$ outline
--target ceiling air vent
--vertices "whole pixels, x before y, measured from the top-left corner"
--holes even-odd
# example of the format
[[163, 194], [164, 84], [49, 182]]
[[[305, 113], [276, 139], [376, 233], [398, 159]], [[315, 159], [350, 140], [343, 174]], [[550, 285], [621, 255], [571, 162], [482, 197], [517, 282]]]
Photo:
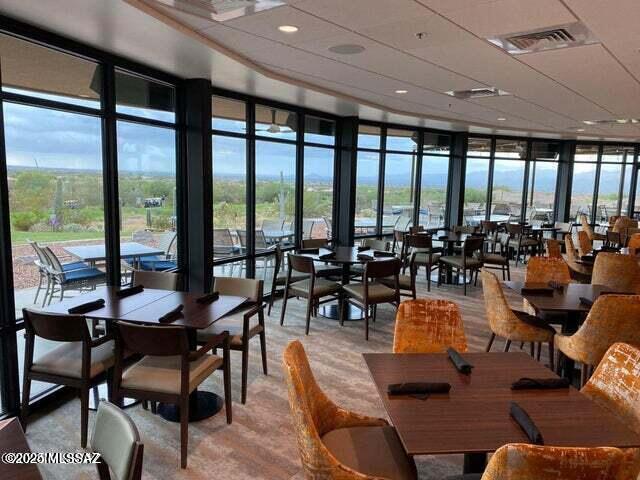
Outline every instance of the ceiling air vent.
[[555, 49], [565, 48], [596, 43], [598, 41], [592, 33], [580, 22], [557, 26], [541, 30], [513, 33], [495, 37], [488, 38], [488, 40], [509, 53], [515, 55]]
[[221, 22], [248, 15], [280, 6], [286, 3], [281, 0], [151, 0], [151, 2], [160, 4], [210, 20]]
[[489, 97], [498, 96], [509, 95], [507, 91], [500, 90], [494, 87], [484, 87], [478, 88], [465, 90], [449, 91], [445, 92], [446, 94], [454, 97], [460, 99], [469, 99]]

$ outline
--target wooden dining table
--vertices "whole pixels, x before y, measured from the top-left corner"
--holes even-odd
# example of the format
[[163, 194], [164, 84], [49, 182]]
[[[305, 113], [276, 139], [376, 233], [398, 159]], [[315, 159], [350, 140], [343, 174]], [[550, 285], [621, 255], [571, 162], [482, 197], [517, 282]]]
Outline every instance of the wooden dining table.
[[[18, 419], [15, 417], [0, 421], [0, 455], [8, 453], [30, 453], [31, 450], [28, 444], [23, 430]], [[0, 460], [0, 479], [5, 480], [41, 480], [42, 478], [37, 465], [33, 463], [6, 463]]]
[[[145, 288], [142, 292], [121, 299], [117, 293], [120, 287], [104, 286], [89, 293], [77, 296], [45, 307], [44, 311], [48, 313], [67, 314], [70, 308], [102, 298], [105, 302], [103, 307], [83, 314], [89, 319], [104, 320], [108, 331], [112, 331], [113, 322], [120, 320], [146, 325], [164, 325], [181, 326], [185, 328], [188, 336], [190, 348], [195, 351], [197, 344], [197, 330], [204, 329], [233, 311], [245, 303], [247, 298], [242, 296], [220, 295], [218, 300], [207, 304], [198, 303], [197, 300], [202, 294]], [[189, 420], [195, 421], [210, 417], [222, 409], [224, 402], [217, 394], [196, 389], [190, 396]], [[179, 409], [176, 405], [161, 404], [157, 410], [163, 418], [172, 421], [179, 421]], [[180, 316], [169, 323], [160, 321], [160, 317], [179, 306], [184, 305]]]
[[[529, 443], [527, 436], [510, 416], [510, 402], [515, 401], [526, 410], [539, 429], [546, 445], [584, 447], [611, 446], [623, 448], [640, 446], [640, 437], [621, 420], [572, 387], [552, 390], [511, 390], [511, 384], [521, 378], [558, 378], [554, 373], [525, 353], [521, 352], [491, 352], [487, 353], [463, 353], [464, 358], [475, 367], [469, 376], [459, 373], [445, 354], [414, 354], [364, 353], [364, 359], [385, 409], [408, 455], [464, 454], [464, 473], [481, 473], [486, 466], [486, 455], [509, 443]], [[407, 382], [447, 382], [452, 386], [449, 394], [432, 394], [423, 400], [406, 395], [391, 396], [386, 392], [390, 384]]]

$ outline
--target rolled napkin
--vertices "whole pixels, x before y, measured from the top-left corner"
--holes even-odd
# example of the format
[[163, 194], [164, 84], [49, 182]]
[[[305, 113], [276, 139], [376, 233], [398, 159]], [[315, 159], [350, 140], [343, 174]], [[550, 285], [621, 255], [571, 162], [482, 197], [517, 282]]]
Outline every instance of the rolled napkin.
[[522, 429], [533, 444], [540, 445], [544, 445], [544, 441], [541, 433], [531, 418], [525, 410], [515, 402], [511, 402], [510, 407], [510, 415]]
[[362, 254], [358, 254], [357, 257], [359, 260], [368, 261], [373, 260], [373, 258], [372, 256], [367, 254], [361, 253]]
[[565, 378], [534, 378], [522, 377], [511, 385], [511, 390], [531, 390], [558, 389], [569, 388], [570, 384], [569, 380]]
[[434, 393], [448, 393], [452, 387], [449, 383], [435, 382], [407, 382], [405, 383], [389, 384], [386, 392], [390, 395], [426, 395]]
[[395, 257], [395, 253], [386, 251], [374, 250], [373, 255], [376, 257]]
[[102, 308], [105, 304], [105, 299], [97, 299], [97, 300], [81, 304], [74, 307], [68, 309], [68, 314], [81, 314], [85, 313]]
[[579, 297], [579, 299], [580, 303], [589, 307], [593, 306], [594, 301], [585, 297]]
[[544, 295], [553, 296], [554, 289], [550, 287], [529, 287], [523, 286], [521, 289], [521, 295]]
[[206, 294], [201, 296], [196, 299], [197, 304], [207, 304], [212, 303], [218, 300], [219, 298], [219, 292], [211, 292], [213, 293]]
[[451, 347], [447, 349], [447, 353], [449, 358], [455, 367], [459, 372], [467, 375], [471, 374], [473, 367], [470, 363], [466, 361], [458, 351]]
[[369, 246], [358, 246], [357, 249], [358, 252], [367, 251], [365, 250], [369, 250], [372, 248]]
[[299, 249], [298, 252], [300, 254], [319, 254], [319, 248], [301, 248], [303, 249]]
[[119, 298], [124, 298], [140, 293], [144, 290], [144, 286], [142, 285], [138, 285], [133, 287], [122, 289], [116, 292], [115, 295]]
[[320, 255], [319, 256], [320, 259], [323, 260], [335, 258], [336, 254], [335, 252], [330, 252], [328, 253], [327, 253]]
[[177, 307], [158, 318], [159, 323], [167, 323], [172, 321], [176, 319], [181, 313], [184, 307], [181, 303]]

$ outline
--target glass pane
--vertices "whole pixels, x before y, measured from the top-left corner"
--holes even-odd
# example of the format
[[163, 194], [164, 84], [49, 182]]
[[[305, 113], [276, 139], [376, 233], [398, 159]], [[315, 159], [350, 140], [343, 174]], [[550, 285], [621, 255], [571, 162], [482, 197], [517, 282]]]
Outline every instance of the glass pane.
[[[256, 141], [256, 204], [255, 209], [256, 227], [264, 232], [264, 240], [260, 233], [256, 233], [256, 250], [278, 243], [285, 245], [291, 245], [294, 240], [294, 222], [296, 210], [295, 199], [296, 161], [296, 146], [292, 144], [286, 144], [263, 141]], [[312, 225], [304, 223], [303, 228], [303, 235], [309, 239]]]
[[[246, 264], [248, 260], [238, 260], [220, 264], [214, 264], [213, 271], [213, 277], [219, 277], [246, 278]], [[264, 261], [260, 261], [256, 260], [256, 278], [263, 278]], [[271, 269], [271, 273], [267, 273], [266, 278], [270, 278], [274, 275]], [[270, 291], [265, 284], [264, 289], [265, 292]], [[269, 264], [267, 268], [272, 267]], [[271, 265], [274, 262], [270, 262]]]
[[239, 133], [246, 133], [246, 106], [245, 102], [228, 99], [215, 96], [212, 99], [212, 129], [220, 130]]
[[213, 178], [213, 239], [214, 243], [213, 250], [214, 260], [221, 258], [242, 254], [246, 247], [246, 140], [242, 138], [227, 137], [214, 134], [212, 138]]
[[598, 193], [598, 201], [596, 221], [600, 223], [607, 223], [610, 216], [618, 214], [618, 201], [620, 197], [620, 192], [624, 185], [623, 169], [624, 165], [620, 164], [613, 164], [603, 163], [601, 166]]
[[448, 135], [444, 135], [432, 133], [425, 133], [424, 136], [423, 152], [427, 153], [448, 155], [450, 153], [451, 141], [451, 137]]
[[386, 146], [386, 150], [393, 150], [411, 152], [417, 150], [418, 132], [409, 130], [389, 129], [387, 131]]
[[383, 232], [390, 232], [395, 228], [405, 231], [410, 226], [413, 215], [414, 203], [415, 167], [416, 159], [415, 155], [391, 154], [387, 154], [385, 160], [384, 197], [383, 222]]
[[555, 198], [555, 193], [558, 167], [558, 163], [554, 162], [547, 162], [533, 161], [530, 166], [529, 189], [527, 217], [528, 221], [540, 221], [547, 223], [554, 221], [553, 213]]
[[535, 141], [532, 145], [532, 158], [538, 160], [551, 160], [558, 161], [560, 154], [560, 145], [556, 143], [540, 142]]
[[305, 118], [305, 130], [304, 141], [307, 142], [331, 145], [335, 145], [335, 136], [336, 132], [335, 130], [336, 126], [334, 121], [307, 115]]
[[[577, 219], [578, 215], [585, 214], [591, 219], [593, 197], [595, 184], [596, 170], [596, 163], [575, 163], [573, 167], [572, 190], [571, 194], [570, 215], [570, 219]], [[579, 162], [577, 158], [575, 162]]]
[[380, 149], [380, 143], [381, 129], [377, 127], [360, 124], [358, 128], [358, 148]]
[[465, 223], [472, 225], [477, 225], [485, 218], [488, 183], [489, 163], [489, 159], [475, 158], [467, 158], [466, 164], [465, 183], [464, 206], [464, 217]]
[[355, 235], [362, 235], [375, 233], [376, 229], [378, 206], [378, 190], [380, 159], [380, 154], [375, 152], [359, 151], [357, 157], [356, 184], [356, 202], [354, 228]]
[[624, 182], [622, 196], [621, 208], [620, 215], [629, 215], [628, 210], [629, 198], [631, 186], [631, 179], [633, 167], [632, 165], [626, 165], [624, 171]]
[[634, 150], [634, 146], [616, 145], [604, 145], [603, 148], [602, 162], [628, 163], [633, 162]]
[[101, 86], [101, 68], [98, 64], [6, 35], [0, 34], [0, 63], [2, 67], [2, 91], [10, 92], [48, 100], [52, 100], [85, 107], [100, 108]]
[[469, 138], [468, 141], [467, 156], [484, 157], [489, 157], [491, 153], [491, 140], [482, 138]]
[[177, 221], [176, 198], [176, 161], [175, 130], [121, 121], [117, 121], [118, 168], [118, 183], [120, 203], [121, 267], [123, 283], [127, 283], [133, 270], [166, 270], [177, 267], [177, 246], [176, 231]]
[[296, 140], [297, 117], [296, 113], [269, 107], [258, 105], [256, 107], [256, 135], [264, 137], [269, 137], [283, 139]]
[[496, 139], [496, 147], [495, 158], [505, 158], [522, 159], [526, 158], [527, 145], [527, 141], [521, 141], [502, 139]]
[[[6, 153], [7, 155], [14, 291], [16, 317], [20, 319], [22, 307], [39, 308], [44, 301], [59, 302], [64, 289], [64, 298], [78, 295], [106, 282], [104, 262], [84, 262], [74, 249], [91, 245], [104, 249], [104, 220], [102, 164], [101, 123], [100, 118], [4, 102]], [[55, 342], [37, 340], [35, 344], [36, 356], [56, 346]], [[24, 358], [24, 332], [17, 332], [20, 375]], [[33, 381], [31, 392], [32, 398], [53, 385]], [[86, 284], [75, 283], [66, 272], [76, 269], [86, 280]], [[28, 242], [37, 242], [37, 246], [50, 248], [49, 258]]]
[[303, 225], [311, 225], [311, 238], [332, 238], [333, 183], [334, 179], [334, 150], [325, 148], [305, 147], [304, 152], [304, 179], [303, 202]]
[[495, 221], [515, 221], [519, 220], [521, 215], [522, 195], [522, 191], [524, 179], [525, 161], [505, 160], [496, 159], [494, 165], [493, 188], [490, 220]]
[[422, 165], [419, 223], [427, 228], [444, 226], [449, 163], [449, 157], [423, 155]]
[[169, 86], [148, 80], [144, 78], [116, 70], [115, 77], [116, 105], [116, 112], [126, 114], [138, 116], [145, 118], [169, 122], [175, 122], [175, 89]]
[[574, 160], [576, 162], [596, 162], [598, 155], [598, 145], [577, 145]]

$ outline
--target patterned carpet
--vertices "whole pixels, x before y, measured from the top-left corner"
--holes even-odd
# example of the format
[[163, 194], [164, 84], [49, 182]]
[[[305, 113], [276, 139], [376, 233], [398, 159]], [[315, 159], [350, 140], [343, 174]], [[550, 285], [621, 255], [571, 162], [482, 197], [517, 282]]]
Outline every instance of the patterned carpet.
[[[363, 352], [390, 352], [392, 343], [394, 310], [389, 304], [378, 308], [378, 318], [370, 333], [370, 342], [364, 341], [364, 322], [348, 322], [341, 328], [337, 322], [321, 317], [312, 320], [310, 335], [304, 336], [303, 302], [293, 299], [289, 303], [284, 328], [279, 325], [280, 301], [276, 302], [271, 317], [267, 317], [268, 377], [262, 374], [257, 337], [252, 341], [247, 405], [240, 405], [240, 353], [232, 351], [233, 424], [227, 426], [223, 412], [206, 420], [190, 424], [188, 469], [179, 469], [179, 424], [170, 423], [138, 406], [126, 410], [139, 428], [144, 444], [144, 479], [270, 479], [303, 479], [290, 418], [285, 385], [281, 368], [281, 351], [291, 339], [299, 339], [303, 342], [318, 382], [332, 399], [342, 406], [364, 414], [385, 417], [385, 412], [362, 358]], [[31, 417], [27, 437], [33, 451], [75, 451], [79, 449], [79, 399], [74, 399]], [[481, 287], [471, 287], [467, 297], [462, 296], [462, 287], [434, 287], [428, 294], [422, 273], [418, 297], [445, 298], [458, 302], [462, 310], [470, 351], [483, 351], [488, 338]], [[438, 479], [461, 472], [462, 457], [458, 455], [416, 458], [421, 479]], [[96, 479], [97, 475], [94, 466], [45, 465], [40, 468], [46, 479]], [[202, 389], [222, 394], [222, 374], [216, 374], [203, 384]], [[514, 269], [513, 280], [522, 278], [523, 269]], [[90, 417], [90, 431], [93, 424], [93, 412]], [[495, 349], [502, 348], [502, 342], [498, 341]]]

